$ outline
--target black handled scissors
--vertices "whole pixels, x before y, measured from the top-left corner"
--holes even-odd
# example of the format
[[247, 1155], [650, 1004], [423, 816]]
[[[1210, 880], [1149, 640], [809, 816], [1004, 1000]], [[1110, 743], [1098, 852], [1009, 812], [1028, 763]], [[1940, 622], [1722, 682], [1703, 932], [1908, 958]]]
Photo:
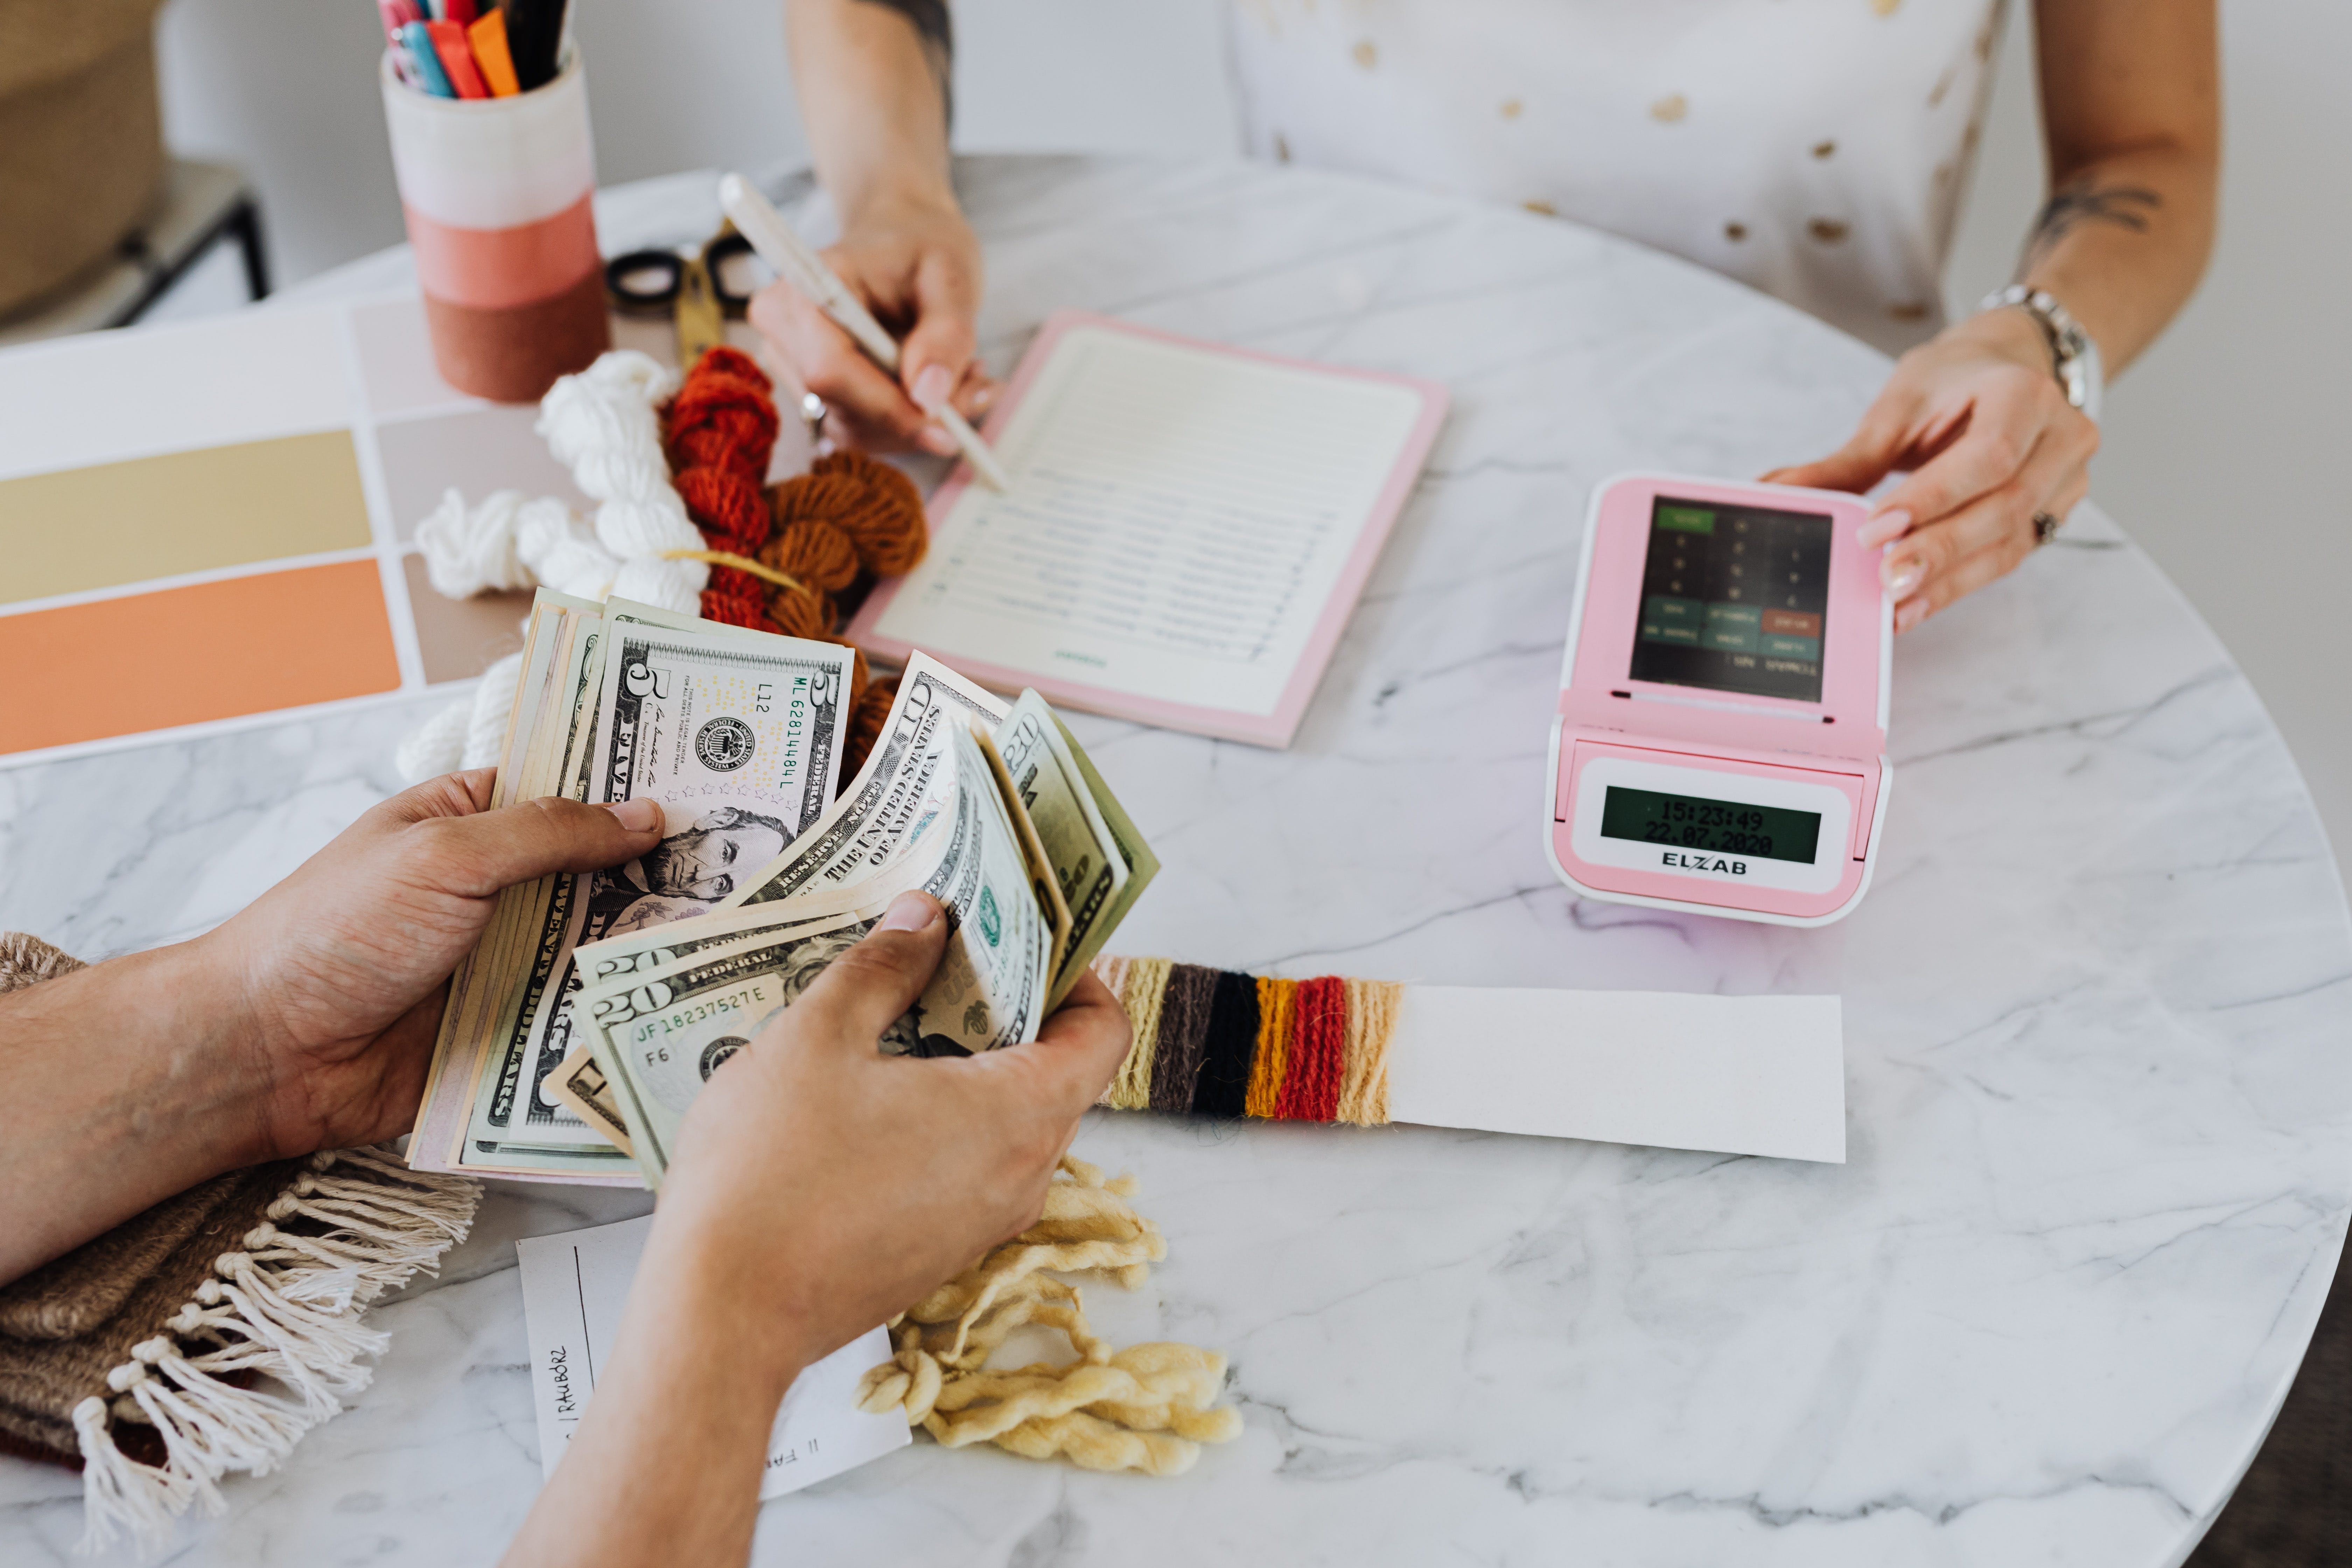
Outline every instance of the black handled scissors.
[[675, 325], [680, 368], [690, 368], [706, 351], [724, 341], [724, 321], [746, 318], [751, 296], [731, 290], [725, 279], [725, 263], [735, 257], [752, 254], [751, 244], [730, 225], [724, 226], [696, 252], [684, 254], [671, 249], [642, 249], [614, 258], [604, 265], [605, 284], [614, 307], [625, 315], [670, 318]]

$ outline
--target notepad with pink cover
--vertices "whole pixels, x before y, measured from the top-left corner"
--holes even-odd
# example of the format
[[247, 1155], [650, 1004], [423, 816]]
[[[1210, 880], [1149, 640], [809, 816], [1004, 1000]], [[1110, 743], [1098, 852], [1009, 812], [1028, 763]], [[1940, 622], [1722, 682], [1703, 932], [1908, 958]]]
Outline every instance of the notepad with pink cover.
[[920, 566], [874, 592], [850, 626], [851, 639], [876, 656], [901, 659], [918, 647], [979, 680], [1011, 690], [1032, 685], [1056, 704], [1277, 748], [1288, 745], [1435, 438], [1448, 399], [1442, 385], [1408, 376], [1326, 366], [1197, 342], [1087, 312], [1061, 312], [1047, 320], [983, 431], [1014, 479], [1011, 492], [998, 495], [961, 469], [931, 500], [932, 546]]

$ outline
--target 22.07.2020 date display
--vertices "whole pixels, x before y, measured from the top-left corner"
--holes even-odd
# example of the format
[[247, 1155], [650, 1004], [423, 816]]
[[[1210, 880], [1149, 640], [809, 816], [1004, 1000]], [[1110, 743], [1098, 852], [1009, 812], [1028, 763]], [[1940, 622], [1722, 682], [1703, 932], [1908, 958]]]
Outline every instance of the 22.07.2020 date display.
[[1819, 813], [1684, 796], [1612, 785], [1606, 789], [1601, 827], [1602, 837], [1697, 850], [1745, 855], [1811, 864], [1815, 858], [1822, 818]]

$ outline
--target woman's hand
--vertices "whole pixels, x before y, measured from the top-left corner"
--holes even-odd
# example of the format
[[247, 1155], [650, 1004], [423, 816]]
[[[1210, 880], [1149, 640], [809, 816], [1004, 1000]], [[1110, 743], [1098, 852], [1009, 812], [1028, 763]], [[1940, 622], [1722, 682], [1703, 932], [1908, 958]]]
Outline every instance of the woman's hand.
[[1036, 1220], [1056, 1161], [1129, 1048], [1128, 1018], [1101, 981], [1087, 974], [1034, 1042], [961, 1059], [884, 1058], [877, 1037], [918, 996], [940, 961], [947, 921], [928, 895], [902, 894], [871, 932], [715, 1074], [687, 1116], [622, 1323], [585, 1415], [505, 1560], [508, 1566], [744, 1562], [752, 1534], [763, 1448], [786, 1388], [805, 1366], [904, 1310], [993, 1245]]
[[480, 936], [502, 888], [556, 871], [600, 868], [643, 854], [658, 840], [659, 811], [651, 802], [607, 808], [553, 799], [490, 811], [491, 769], [438, 778], [379, 805], [235, 919], [197, 940], [121, 957], [0, 998], [0, 1171], [11, 1223], [0, 1226], [0, 1284], [218, 1173], [273, 1159], [376, 1142], [407, 1130], [416, 1110], [452, 970]]
[[637, 800], [609, 807], [552, 798], [489, 810], [494, 768], [433, 779], [378, 805], [256, 902], [200, 942], [206, 963], [234, 984], [245, 1047], [267, 1091], [259, 1106], [268, 1156], [373, 1142], [406, 1131], [415, 1117], [452, 971], [480, 937], [502, 889], [557, 871], [588, 871], [632, 859], [657, 843], [661, 816], [656, 803]]
[[1115, 996], [1089, 973], [1031, 1044], [961, 1058], [927, 1059], [880, 1055], [877, 1038], [918, 997], [938, 966], [948, 931], [940, 905], [926, 893], [901, 894], [866, 939], [839, 959], [751, 1044], [723, 1064], [684, 1121], [677, 1157], [665, 1176], [654, 1247], [670, 1277], [700, 1276], [715, 1292], [756, 1304], [762, 1332], [790, 1363], [803, 1364], [895, 1315], [994, 1245], [1035, 1222], [1056, 1163], [1129, 1049], [1129, 1024]]
[[2037, 545], [2036, 512], [2063, 521], [2088, 490], [2087, 465], [2100, 440], [2096, 424], [2068, 404], [2052, 372], [2050, 351], [2038, 325], [2020, 308], [1979, 313], [1904, 356], [1847, 446], [1827, 458], [1765, 474], [1766, 481], [1863, 492], [1896, 469], [1910, 476], [1879, 500], [1859, 538], [1865, 549], [1886, 545], [1880, 574], [1895, 605], [1895, 628], [1904, 631], [2015, 568]]
[[754, 296], [750, 319], [777, 349], [804, 387], [825, 401], [830, 433], [846, 444], [877, 450], [915, 448], [950, 457], [958, 448], [931, 414], [948, 401], [969, 418], [982, 416], [996, 396], [997, 386], [975, 359], [975, 320], [983, 285], [980, 243], [950, 196], [908, 195], [880, 199], [861, 209], [839, 243], [823, 254], [828, 266], [901, 343], [901, 374], [896, 382], [864, 354], [850, 337], [789, 284], [778, 280]]

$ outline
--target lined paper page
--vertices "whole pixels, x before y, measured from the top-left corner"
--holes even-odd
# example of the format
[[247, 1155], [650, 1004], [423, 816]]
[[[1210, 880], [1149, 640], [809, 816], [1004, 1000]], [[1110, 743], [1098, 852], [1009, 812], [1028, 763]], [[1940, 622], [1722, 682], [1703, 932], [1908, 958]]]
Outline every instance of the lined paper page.
[[1321, 617], [1350, 607], [1328, 604], [1341, 570], [1375, 510], [1423, 411], [1420, 395], [1397, 384], [1255, 361], [1089, 325], [1065, 333], [997, 445], [1015, 483], [1010, 495], [967, 488], [940, 531], [937, 543], [874, 627], [953, 662], [959, 655], [1135, 697], [1255, 716], [1271, 715]]

